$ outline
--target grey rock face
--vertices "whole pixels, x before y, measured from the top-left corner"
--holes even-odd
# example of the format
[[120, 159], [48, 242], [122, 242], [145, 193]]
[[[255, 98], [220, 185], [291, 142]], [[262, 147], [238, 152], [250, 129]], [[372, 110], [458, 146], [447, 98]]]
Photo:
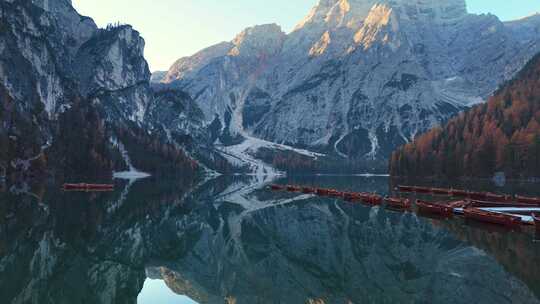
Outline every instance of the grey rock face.
[[[191, 57], [182, 59], [172, 67], [164, 81], [189, 93], [201, 108], [207, 122], [213, 121], [217, 115], [223, 127], [223, 132], [252, 136], [275, 142], [317, 150], [330, 151], [344, 157], [365, 157], [383, 159], [397, 146], [409, 141], [416, 135], [444, 121], [470, 105], [481, 102], [503, 82], [511, 78], [540, 48], [540, 35], [533, 17], [509, 23], [502, 23], [496, 16], [467, 14], [464, 0], [432, 1], [384, 1], [322, 0], [291, 34], [283, 35], [275, 26], [269, 25], [247, 29], [230, 43], [223, 43], [207, 49]], [[265, 49], [265, 53], [257, 53], [256, 49]]]
[[144, 40], [140, 37], [139, 33], [131, 28], [131, 26], [122, 26], [115, 28], [100, 30], [89, 40], [84, 43], [77, 53], [76, 62], [76, 68], [75, 72], [79, 79], [80, 86], [82, 93], [86, 96], [93, 95], [100, 91], [116, 91], [141, 84], [147, 84], [150, 77], [148, 66], [143, 56], [144, 52]]
[[[59, 130], [73, 128], [73, 125], [60, 125], [69, 121], [74, 124], [70, 119], [59, 119], [63, 113], [69, 114], [79, 109], [88, 107], [96, 110], [99, 115], [97, 125], [102, 126], [101, 139], [87, 138], [89, 146], [98, 142], [117, 142], [120, 132], [134, 142], [139, 141], [130, 148], [144, 156], [144, 150], [152, 147], [140, 147], [151, 140], [140, 137], [151, 137], [163, 145], [167, 144], [167, 138], [149, 133], [159, 122], [145, 121], [146, 113], [154, 99], [154, 92], [150, 86], [150, 72], [144, 56], [144, 39], [130, 25], [111, 25], [104, 29], [98, 29], [92, 19], [79, 15], [68, 0], [37, 0], [29, 1], [13, 0], [0, 2], [0, 94], [0, 108], [7, 110], [0, 112], [0, 142], [7, 142], [0, 151], [0, 166], [4, 167], [14, 158], [37, 159], [41, 149], [57, 142], [55, 137], [62, 137]], [[84, 128], [85, 121], [81, 121], [79, 127]], [[103, 163], [113, 162], [108, 159], [102, 159]], [[107, 148], [99, 148], [114, 150], [114, 144]], [[168, 113], [179, 117], [182, 113]], [[188, 121], [183, 125], [190, 130]]]
[[[204, 130], [204, 117], [202, 112], [187, 93], [173, 90], [163, 90], [155, 93], [154, 99], [148, 109], [145, 121], [153, 122], [154, 132], [161, 131], [171, 142], [176, 141], [183, 141], [181, 138], [195, 138], [202, 142], [207, 142], [207, 134]], [[173, 137], [179, 138], [177, 140]]]
[[212, 59], [226, 55], [232, 47], [232, 43], [228, 42], [222, 42], [222, 43], [215, 45], [203, 50], [192, 56], [179, 59], [178, 61], [174, 63], [167, 73], [164, 79], [164, 82], [169, 82], [179, 78], [182, 78], [189, 74], [198, 71], [198, 69], [203, 67], [210, 63]]

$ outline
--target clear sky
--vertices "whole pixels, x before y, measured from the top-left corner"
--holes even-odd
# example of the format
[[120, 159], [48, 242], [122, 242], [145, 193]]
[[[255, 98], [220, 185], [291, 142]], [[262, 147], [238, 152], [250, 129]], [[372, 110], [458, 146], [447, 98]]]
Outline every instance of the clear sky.
[[[191, 55], [201, 49], [219, 42], [231, 40], [244, 28], [258, 24], [271, 23], [276, 23], [282, 26], [285, 32], [289, 32], [309, 11], [318, 1], [316, 0], [159, 0], [72, 0], [74, 5], [81, 14], [92, 17], [101, 28], [108, 23], [120, 22], [133, 25], [142, 35], [146, 41], [145, 56], [149, 63], [152, 71], [159, 70], [167, 70], [174, 61], [181, 57]], [[512, 20], [540, 11], [540, 0], [467, 0], [469, 11], [473, 13], [493, 13], [503, 20]]]

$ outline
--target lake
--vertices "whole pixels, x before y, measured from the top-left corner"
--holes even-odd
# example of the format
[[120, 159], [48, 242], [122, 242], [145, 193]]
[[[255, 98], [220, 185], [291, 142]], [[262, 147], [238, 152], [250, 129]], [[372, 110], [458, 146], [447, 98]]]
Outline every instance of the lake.
[[[135, 181], [118, 181], [114, 192], [89, 193], [62, 192], [56, 184], [20, 185], [0, 187], [0, 295], [3, 303], [136, 303], [142, 304], [168, 303], [308, 303], [312, 304], [337, 303], [540, 303], [540, 245], [533, 229], [510, 231], [498, 227], [467, 222], [459, 218], [447, 220], [394, 211], [341, 200], [297, 193], [273, 192], [264, 188], [269, 182], [297, 184], [339, 189], [390, 194], [398, 181], [391, 181], [389, 177], [335, 176], [305, 176], [284, 178], [273, 181], [253, 176], [231, 176], [196, 183], [180, 180], [160, 180], [152, 178]], [[511, 182], [497, 186], [489, 180], [451, 184], [469, 189], [540, 195], [539, 184]], [[427, 185], [449, 186], [442, 182], [415, 182]]]

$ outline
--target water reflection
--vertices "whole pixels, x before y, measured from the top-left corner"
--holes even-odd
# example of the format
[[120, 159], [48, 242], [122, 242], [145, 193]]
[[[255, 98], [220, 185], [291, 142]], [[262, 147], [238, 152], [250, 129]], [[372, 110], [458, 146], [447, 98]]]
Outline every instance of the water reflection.
[[[171, 303], [332, 303], [491, 303], [511, 300], [518, 303], [536, 303], [540, 293], [540, 275], [534, 270], [540, 259], [539, 244], [534, 242], [532, 233], [496, 231], [482, 226], [467, 225], [460, 220], [442, 220], [418, 217], [412, 213], [401, 213], [309, 195], [267, 191], [256, 186], [261, 183], [254, 177], [221, 177], [199, 185], [179, 181], [143, 180], [134, 183], [117, 185], [118, 191], [107, 193], [62, 193], [55, 186], [28, 187], [29, 192], [0, 192], [0, 293], [5, 303]], [[280, 181], [386, 194], [393, 183], [386, 177], [296, 177]]]

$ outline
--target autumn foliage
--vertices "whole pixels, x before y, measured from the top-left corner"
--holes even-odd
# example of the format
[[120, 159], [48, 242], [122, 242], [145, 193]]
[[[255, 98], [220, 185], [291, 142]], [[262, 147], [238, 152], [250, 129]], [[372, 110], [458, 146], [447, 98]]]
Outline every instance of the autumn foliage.
[[540, 177], [540, 53], [529, 62], [523, 70], [511, 81], [502, 86], [486, 104], [476, 106], [448, 122], [444, 127], [435, 128], [394, 152], [390, 164], [390, 173], [395, 176], [420, 176], [424, 177], [443, 176], [452, 178], [459, 177], [490, 177], [499, 172], [504, 172], [507, 177], [517, 178]]

